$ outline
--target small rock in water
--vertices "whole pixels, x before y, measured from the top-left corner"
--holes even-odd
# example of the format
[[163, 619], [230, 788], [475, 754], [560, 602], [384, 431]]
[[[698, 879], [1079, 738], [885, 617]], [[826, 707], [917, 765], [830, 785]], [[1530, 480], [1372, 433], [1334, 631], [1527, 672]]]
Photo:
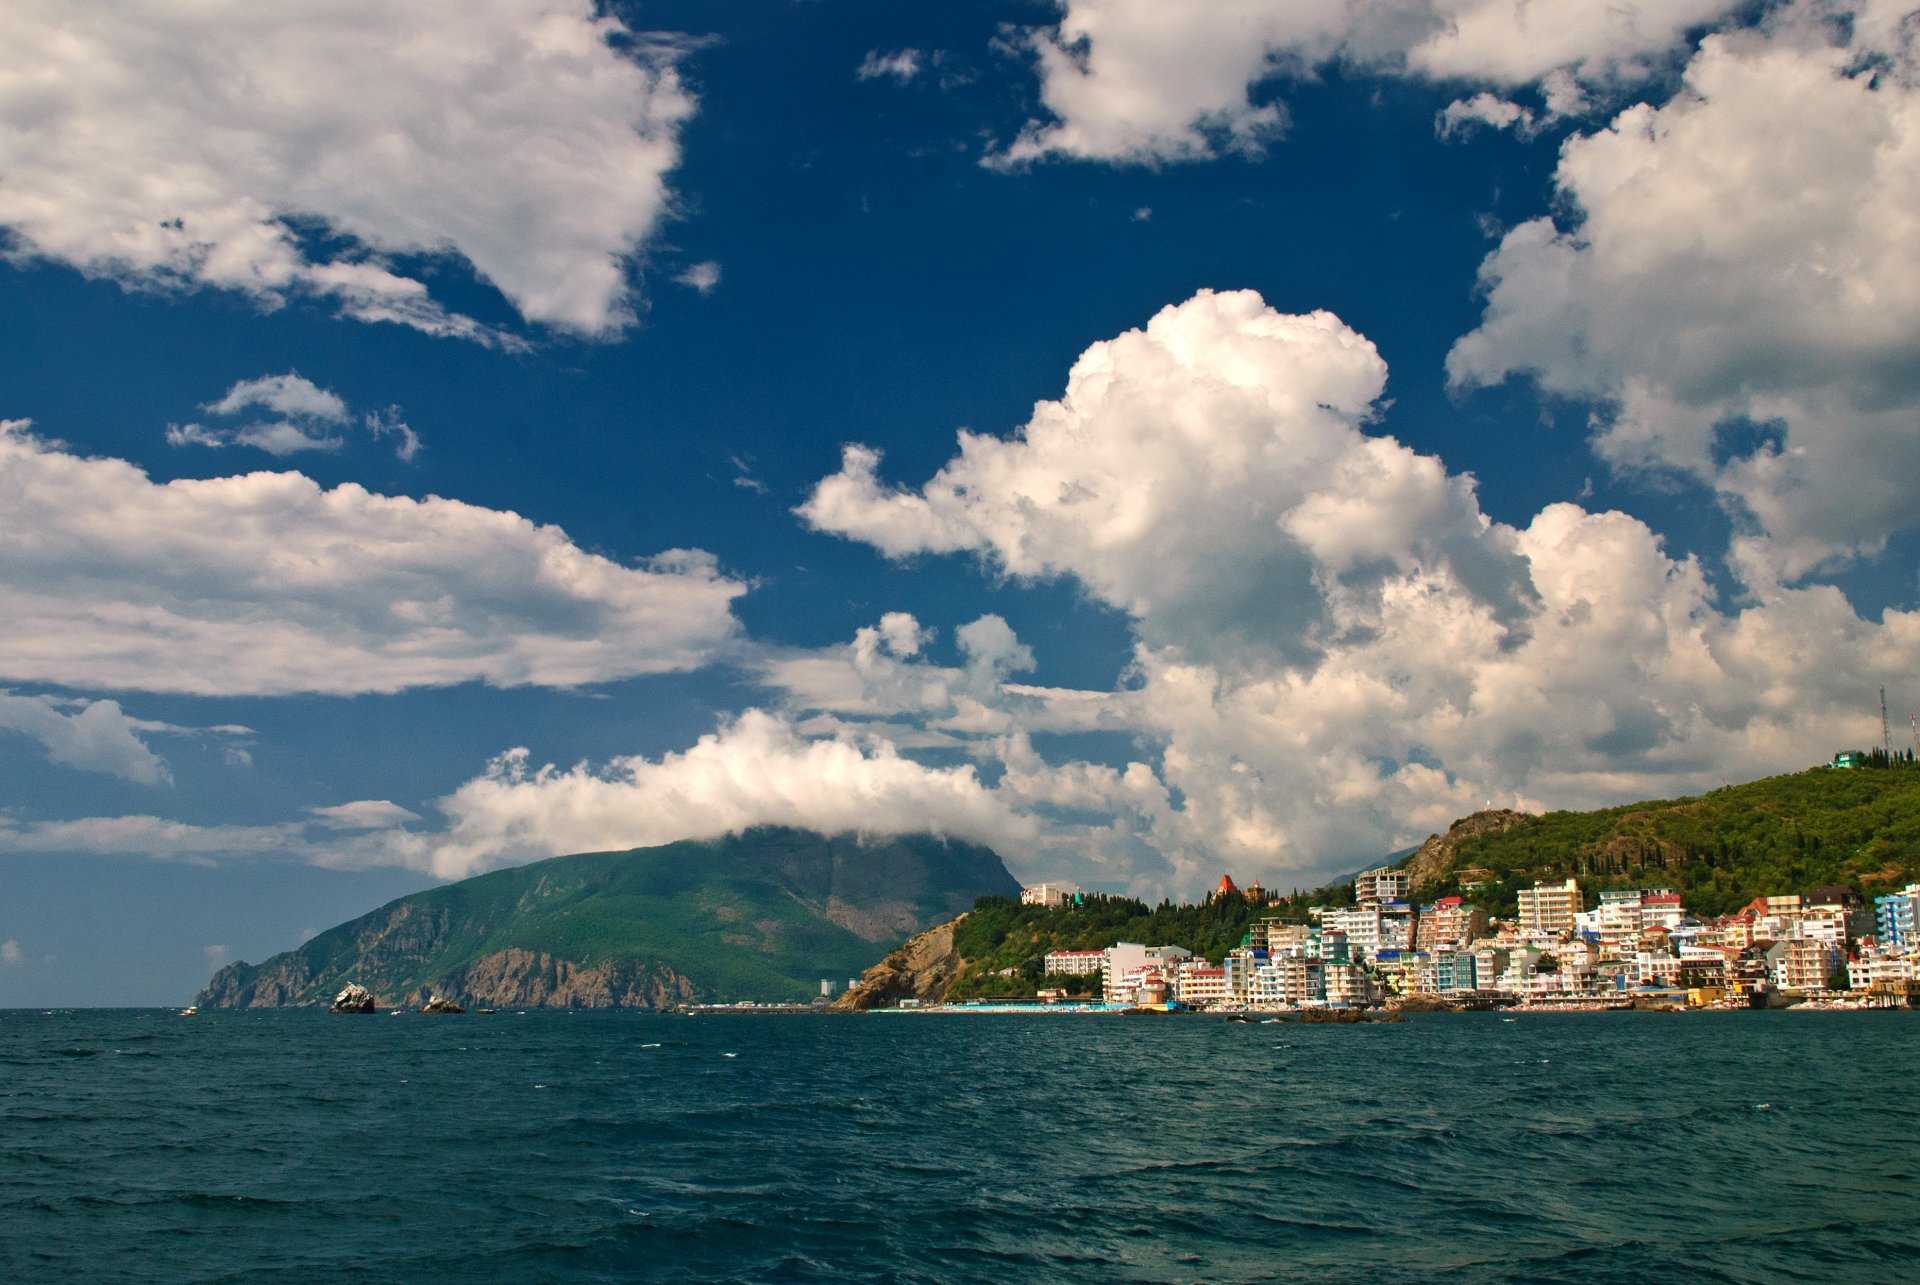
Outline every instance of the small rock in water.
[[331, 1013], [373, 1013], [376, 1009], [374, 997], [368, 989], [356, 983], [349, 983], [337, 995], [330, 1008]]
[[429, 999], [420, 1011], [427, 1014], [437, 1014], [446, 1013], [459, 1014], [465, 1012], [464, 1008], [453, 1001], [444, 997], [436, 996]]

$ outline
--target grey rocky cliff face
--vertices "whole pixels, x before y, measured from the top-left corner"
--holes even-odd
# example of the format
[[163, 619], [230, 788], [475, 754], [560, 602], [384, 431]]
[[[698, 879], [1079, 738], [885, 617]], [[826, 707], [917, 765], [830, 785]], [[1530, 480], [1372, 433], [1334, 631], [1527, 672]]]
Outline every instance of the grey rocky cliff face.
[[1477, 812], [1454, 822], [1444, 836], [1432, 834], [1408, 861], [1406, 868], [1414, 894], [1440, 882], [1454, 862], [1458, 846], [1464, 841], [1487, 834], [1502, 832], [1521, 822], [1534, 819], [1527, 814], [1506, 809], [1495, 809]]
[[480, 958], [442, 978], [435, 991], [473, 1007], [509, 1008], [632, 1007], [665, 1009], [697, 998], [692, 983], [669, 968], [640, 966], [624, 960], [595, 966], [515, 947]]
[[963, 916], [919, 934], [863, 974], [859, 982], [833, 1003], [832, 1008], [839, 1011], [859, 1011], [896, 1006], [903, 1000], [938, 1002], [967, 966], [954, 947], [955, 931]]

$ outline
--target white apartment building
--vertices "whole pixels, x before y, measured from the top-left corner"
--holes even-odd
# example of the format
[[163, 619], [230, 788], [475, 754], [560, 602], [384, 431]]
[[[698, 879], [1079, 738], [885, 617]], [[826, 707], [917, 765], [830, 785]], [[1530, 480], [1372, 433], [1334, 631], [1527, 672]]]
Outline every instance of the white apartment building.
[[1176, 946], [1148, 947], [1139, 943], [1121, 942], [1107, 949], [1103, 954], [1103, 997], [1110, 1003], [1133, 1003], [1134, 984], [1139, 974], [1150, 971], [1166, 974], [1180, 961], [1192, 959], [1192, 952]]
[[1020, 900], [1022, 904], [1056, 908], [1071, 900], [1083, 890], [1076, 884], [1064, 881], [1051, 881], [1023, 887]]
[[1353, 959], [1370, 960], [1384, 950], [1409, 950], [1413, 944], [1413, 923], [1410, 906], [1404, 902], [1379, 902], [1348, 908], [1328, 908], [1322, 912], [1320, 923], [1322, 937], [1332, 933], [1342, 933], [1347, 941]]
[[1379, 996], [1375, 987], [1361, 968], [1352, 964], [1325, 963], [1323, 969], [1326, 1003], [1331, 1006], [1359, 1006], [1374, 1002]]
[[1364, 872], [1356, 877], [1354, 885], [1357, 904], [1364, 905], [1392, 901], [1405, 901], [1410, 889], [1410, 876], [1405, 872], [1384, 867]]
[[1323, 1002], [1325, 995], [1325, 965], [1320, 961], [1294, 956], [1284, 956], [1270, 959], [1254, 969], [1249, 999], [1254, 1007], [1295, 1007], [1306, 1004]]
[[1045, 955], [1043, 965], [1044, 972], [1051, 974], [1079, 976], [1100, 972], [1106, 959], [1106, 952], [1101, 950], [1065, 950], [1049, 952]]

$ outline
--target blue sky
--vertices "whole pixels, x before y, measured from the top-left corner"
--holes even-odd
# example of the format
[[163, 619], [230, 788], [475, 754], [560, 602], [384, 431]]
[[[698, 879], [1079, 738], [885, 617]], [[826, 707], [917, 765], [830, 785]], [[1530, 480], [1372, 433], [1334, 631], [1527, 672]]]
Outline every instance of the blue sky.
[[24, 0], [0, 58], [0, 638], [0, 1004], [172, 1003], [230, 959], [258, 959], [407, 890], [560, 852], [648, 844], [762, 823], [942, 831], [994, 843], [1017, 875], [1190, 896], [1227, 871], [1287, 887], [1350, 869], [1481, 806], [1592, 807], [1801, 767], [1878, 736], [1878, 687], [1902, 724], [1913, 706], [1920, 350], [1920, 114], [1913, 6], [1892, 0], [1562, 0], [898, 3], [208, 3], [117, 8]]

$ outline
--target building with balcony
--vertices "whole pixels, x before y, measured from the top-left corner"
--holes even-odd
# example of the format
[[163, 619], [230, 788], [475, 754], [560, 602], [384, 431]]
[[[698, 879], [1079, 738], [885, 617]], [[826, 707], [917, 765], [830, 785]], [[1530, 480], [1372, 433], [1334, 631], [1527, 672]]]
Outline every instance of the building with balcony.
[[1562, 883], [1542, 883], [1517, 892], [1519, 926], [1523, 932], [1548, 938], [1572, 934], [1575, 929], [1575, 916], [1584, 908], [1582, 894], [1575, 880], [1570, 877]]

